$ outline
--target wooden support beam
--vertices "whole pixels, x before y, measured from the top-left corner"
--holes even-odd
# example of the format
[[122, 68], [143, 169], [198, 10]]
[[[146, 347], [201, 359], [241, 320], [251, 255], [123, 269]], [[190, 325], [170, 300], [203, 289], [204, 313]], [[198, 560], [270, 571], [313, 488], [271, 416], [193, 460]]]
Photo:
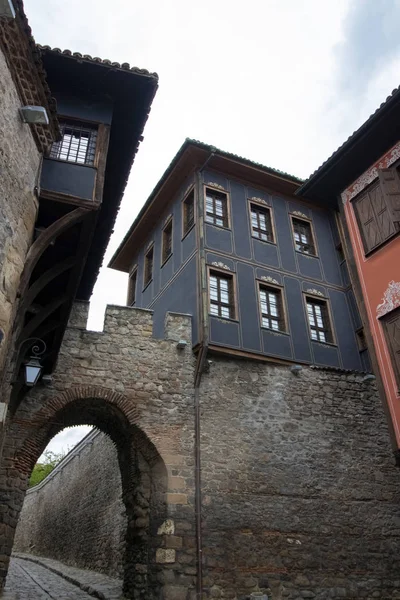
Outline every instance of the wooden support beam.
[[35, 331], [43, 322], [46, 319], [68, 299], [68, 294], [64, 294], [57, 298], [44, 307], [34, 318], [30, 320], [28, 324], [23, 328], [18, 339], [17, 347], [26, 339], [35, 335]]
[[20, 282], [18, 297], [22, 297], [28, 285], [33, 270], [43, 253], [47, 248], [59, 235], [79, 222], [91, 211], [83, 208], [77, 208], [60, 218], [42, 232], [32, 245], [29, 250], [26, 258], [25, 265]]
[[60, 316], [60, 328], [56, 331], [51, 354], [52, 354], [55, 360], [58, 353], [69, 317], [73, 301], [74, 301], [85, 265], [87, 256], [93, 238], [98, 213], [91, 212], [86, 215], [86, 217], [82, 224], [81, 233], [78, 244], [78, 252], [76, 256], [75, 264], [71, 270], [70, 280], [67, 288], [66, 295], [69, 299], [62, 308], [62, 313]]
[[72, 267], [76, 261], [76, 257], [72, 256], [57, 264], [43, 273], [29, 288], [24, 294], [23, 298], [22, 298], [19, 310], [21, 314], [28, 310], [32, 302], [39, 293], [50, 281], [54, 279], [62, 273]]

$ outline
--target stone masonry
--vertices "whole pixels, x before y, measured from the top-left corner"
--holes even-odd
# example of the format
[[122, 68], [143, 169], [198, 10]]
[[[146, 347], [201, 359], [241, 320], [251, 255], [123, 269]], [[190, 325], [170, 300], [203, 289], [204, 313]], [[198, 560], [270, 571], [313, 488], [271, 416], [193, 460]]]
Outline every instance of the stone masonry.
[[[25, 398], [13, 417], [9, 417], [0, 473], [0, 517], [1, 571], [5, 577], [17, 521], [22, 505], [29, 476], [34, 464], [52, 437], [67, 425], [88, 424], [99, 428], [109, 436], [117, 448], [122, 482], [122, 499], [126, 509], [127, 527], [125, 532], [124, 581], [125, 592], [128, 598], [159, 599], [161, 591], [169, 599], [194, 589], [196, 569], [193, 466], [193, 384], [195, 360], [190, 351], [191, 332], [190, 317], [170, 314], [166, 317], [165, 340], [152, 339], [152, 315], [150, 311], [118, 307], [107, 307], [104, 332], [85, 331], [88, 304], [77, 302], [65, 338], [51, 386], [37, 386]], [[188, 340], [188, 349], [182, 351], [176, 348], [176, 337]]]
[[207, 374], [203, 377], [201, 397], [202, 409], [202, 464], [204, 584], [210, 597], [237, 598], [243, 600], [256, 591], [263, 591], [274, 600], [309, 598], [325, 599], [336, 598], [400, 598], [400, 474], [395, 466], [383, 410], [374, 385], [363, 381], [363, 375], [315, 368], [303, 368], [296, 377], [288, 367], [214, 359]]
[[122, 579], [123, 575], [124, 543], [126, 528], [126, 511], [122, 499], [122, 488], [117, 451], [109, 437], [95, 429], [79, 443], [56, 468], [44, 482], [28, 490], [17, 528], [13, 552], [23, 552], [35, 554], [39, 556], [50, 556], [66, 564], [91, 570]]
[[22, 122], [18, 110], [21, 106], [21, 101], [10, 72], [4, 55], [0, 46], [0, 215], [0, 371], [9, 349], [9, 340], [16, 307], [16, 296], [27, 251], [32, 240], [38, 204], [34, 192], [37, 181], [41, 156], [36, 145], [30, 127]]
[[[246, 600], [264, 595], [273, 600], [400, 598], [400, 500], [399, 471], [394, 465], [384, 413], [373, 382], [364, 379], [364, 374], [305, 367], [296, 375], [286, 366], [210, 356], [200, 386], [203, 598]], [[84, 331], [86, 306], [78, 304], [66, 336], [52, 385], [32, 390], [10, 423], [5, 449], [6, 469], [0, 474], [1, 494], [8, 508], [0, 525], [4, 570], [30, 469], [50, 438], [65, 425], [84, 423], [96, 425], [111, 437], [117, 446], [122, 482], [122, 496], [127, 515], [124, 566], [125, 590], [129, 597], [195, 600], [196, 558], [194, 440], [194, 359], [189, 348], [177, 350], [176, 339], [190, 339], [190, 317], [167, 314], [165, 341], [151, 338], [151, 311], [108, 306], [104, 333]], [[47, 533], [36, 530], [39, 547]], [[81, 462], [82, 473], [87, 469], [87, 455]], [[33, 511], [33, 502], [24, 510]]]

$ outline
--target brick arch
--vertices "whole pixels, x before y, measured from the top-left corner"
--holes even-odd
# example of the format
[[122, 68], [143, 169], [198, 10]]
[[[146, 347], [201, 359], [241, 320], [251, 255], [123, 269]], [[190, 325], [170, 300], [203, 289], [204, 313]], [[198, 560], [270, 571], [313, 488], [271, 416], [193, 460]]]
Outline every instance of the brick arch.
[[[15, 456], [15, 467], [29, 474], [38, 458], [51, 439], [65, 427], [82, 424], [89, 424], [97, 427], [109, 435], [114, 442], [113, 435], [98, 423], [94, 422], [85, 423], [85, 417], [79, 422], [67, 421], [58, 427], [52, 426], [54, 419], [66, 412], [69, 407], [78, 407], [89, 400], [94, 401], [93, 411], [104, 411], [107, 406], [112, 407], [119, 412], [119, 416], [122, 427], [136, 427], [136, 434], [144, 438], [148, 438], [138, 426], [140, 413], [134, 399], [113, 390], [99, 386], [89, 385], [78, 385], [69, 388], [45, 401], [41, 409], [33, 416], [28, 415], [29, 423], [29, 430], [22, 446]], [[154, 447], [148, 454], [158, 455], [158, 450]], [[16, 422], [22, 424], [21, 420], [16, 416]], [[152, 442], [148, 440], [153, 447]]]
[[[92, 385], [75, 385], [52, 396], [54, 389], [34, 390], [26, 398], [12, 420], [4, 448], [7, 459], [0, 471], [0, 493], [9, 498], [8, 505], [12, 514], [13, 525], [7, 525], [6, 543], [0, 545], [0, 552], [5, 558], [11, 554], [16, 524], [23, 502], [30, 474], [35, 463], [49, 442], [59, 431], [71, 425], [86, 424], [92, 425], [109, 435], [117, 449], [122, 485], [122, 497], [127, 513], [127, 523], [124, 568], [124, 591], [127, 598], [147, 599], [158, 598], [162, 584], [159, 575], [160, 566], [156, 560], [156, 551], [162, 540], [157, 534], [158, 528], [167, 516], [166, 496], [168, 479], [166, 466], [155, 445], [140, 427], [140, 413], [134, 399], [108, 388]], [[5, 578], [8, 566], [8, 557], [3, 571], [0, 567], [0, 581]], [[0, 528], [4, 518], [7, 523], [8, 515], [0, 515]], [[139, 506], [142, 518], [136, 517]], [[144, 576], [149, 571], [152, 575]]]

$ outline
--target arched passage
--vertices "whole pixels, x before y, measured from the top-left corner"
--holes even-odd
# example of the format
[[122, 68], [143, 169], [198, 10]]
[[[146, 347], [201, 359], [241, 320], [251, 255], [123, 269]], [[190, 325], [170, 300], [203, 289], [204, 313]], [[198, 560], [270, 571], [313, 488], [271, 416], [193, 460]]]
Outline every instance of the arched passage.
[[167, 475], [165, 466], [156, 448], [138, 425], [138, 411], [133, 401], [118, 393], [105, 388], [76, 386], [58, 395], [52, 396], [46, 391], [46, 402], [40, 393], [28, 395], [9, 424], [4, 446], [3, 461], [0, 472], [0, 492], [2, 499], [0, 519], [1, 543], [1, 573], [3, 584], [6, 575], [16, 527], [28, 484], [29, 477], [34, 465], [50, 440], [66, 426], [86, 424], [95, 426], [109, 436], [116, 446], [121, 476], [123, 500], [127, 515], [126, 546], [124, 564], [124, 592], [128, 598], [159, 598], [159, 582], [156, 553], [158, 543], [157, 530], [166, 517], [166, 505]]

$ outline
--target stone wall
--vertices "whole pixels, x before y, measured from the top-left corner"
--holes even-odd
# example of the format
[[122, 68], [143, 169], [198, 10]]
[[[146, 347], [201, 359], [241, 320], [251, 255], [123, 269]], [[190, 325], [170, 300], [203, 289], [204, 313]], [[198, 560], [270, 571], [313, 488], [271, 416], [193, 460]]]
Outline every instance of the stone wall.
[[246, 599], [251, 592], [264, 591], [274, 600], [309, 598], [400, 598], [400, 473], [394, 464], [385, 417], [374, 383], [363, 382], [363, 375], [315, 368], [303, 368], [296, 377], [288, 367], [267, 365], [253, 362], [213, 358], [208, 372], [202, 379], [202, 467], [204, 583], [208, 597]]
[[14, 316], [16, 295], [27, 252], [32, 239], [37, 209], [37, 201], [34, 194], [40, 163], [40, 155], [28, 125], [22, 122], [18, 110], [22, 105], [0, 45], [0, 96], [1, 100], [0, 121], [0, 372], [7, 354], [9, 338]]
[[[194, 435], [193, 382], [196, 362], [190, 348], [191, 336], [191, 316], [167, 313], [164, 339], [152, 338], [152, 312], [147, 310], [112, 306], [107, 307], [103, 332], [86, 330], [88, 304], [76, 303], [65, 335], [51, 383], [40, 383], [26, 395], [13, 416], [9, 414], [0, 471], [0, 578], [6, 574], [16, 526], [31, 470], [50, 440], [65, 427], [81, 424], [92, 425], [107, 434], [116, 446], [122, 485], [124, 505], [127, 513], [125, 538], [124, 573], [124, 589], [126, 597], [145, 600], [174, 599], [194, 592], [196, 580], [196, 557], [194, 501]], [[185, 339], [188, 343], [185, 349], [177, 349], [178, 339]]]
[[44, 481], [27, 492], [16, 533], [14, 550], [54, 558], [72, 566], [91, 569], [119, 578], [123, 577], [123, 566], [126, 525], [126, 512], [122, 499], [122, 487], [117, 452], [110, 438], [98, 431], [92, 431], [66, 457]]
[[[203, 598], [223, 598], [227, 600], [248, 600], [252, 594], [266, 593], [271, 600], [383, 598], [400, 598], [400, 474], [394, 464], [385, 417], [374, 383], [365, 379], [363, 374], [305, 367], [295, 376], [287, 366], [211, 356], [201, 380], [200, 394]], [[177, 338], [189, 339], [187, 316], [167, 315], [165, 341], [151, 338], [151, 312], [136, 309], [108, 307], [104, 333], [82, 331], [84, 320], [77, 311], [65, 339], [51, 388], [34, 389], [19, 410], [11, 427], [7, 454], [15, 457], [9, 466], [9, 480], [33, 454], [46, 419], [54, 419], [60, 405], [78, 402], [71, 390], [79, 389], [79, 398], [91, 395], [89, 382], [97, 382], [110, 391], [110, 397], [125, 393], [120, 405], [126, 414], [135, 413], [134, 421], [157, 448], [167, 468], [168, 484], [165, 495], [167, 510], [157, 531], [150, 518], [151, 544], [156, 545], [156, 561], [148, 563], [148, 568], [163, 585], [161, 596], [143, 596], [175, 600], [194, 600], [196, 579], [194, 405], [193, 381], [195, 362], [188, 346], [183, 352], [175, 347]], [[148, 524], [148, 514], [141, 503], [135, 515], [136, 523]], [[86, 404], [78, 405], [80, 418], [87, 419]], [[104, 427], [114, 419], [111, 412]]]

